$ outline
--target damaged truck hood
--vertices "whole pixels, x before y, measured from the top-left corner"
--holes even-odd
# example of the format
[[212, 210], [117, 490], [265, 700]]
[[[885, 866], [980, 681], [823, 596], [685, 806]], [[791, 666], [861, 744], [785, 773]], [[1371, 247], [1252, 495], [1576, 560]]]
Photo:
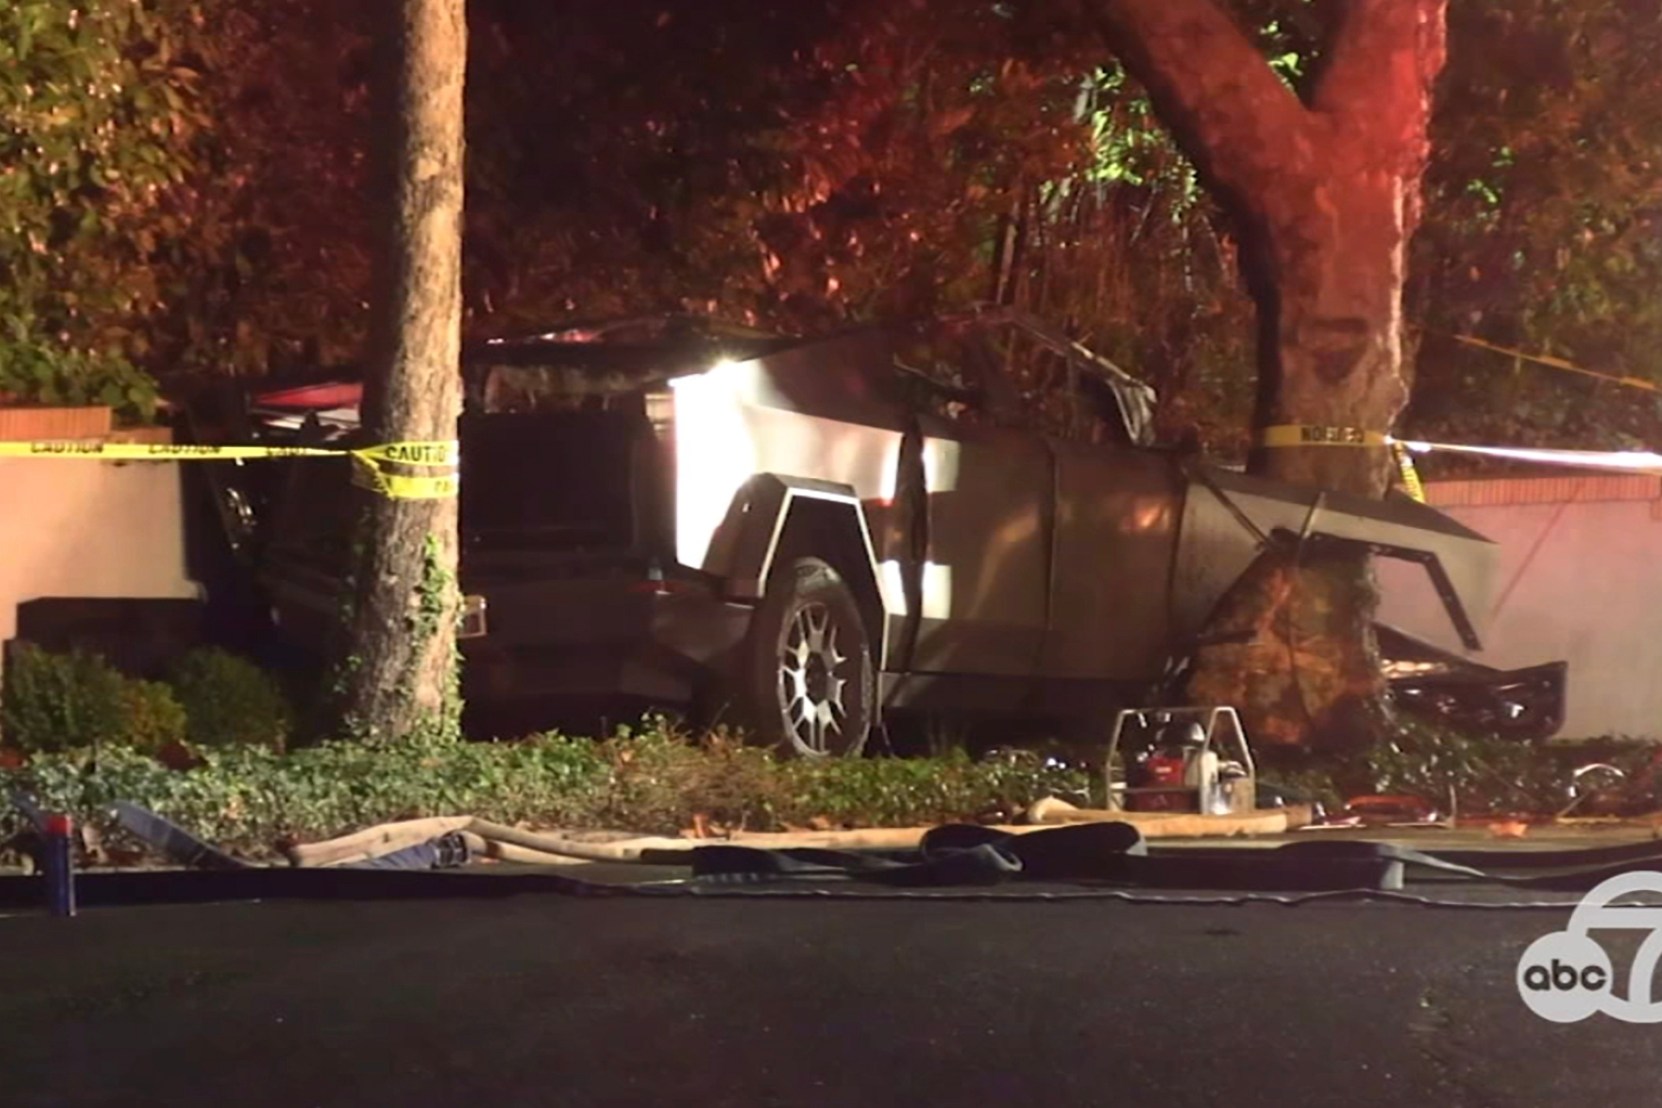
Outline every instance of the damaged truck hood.
[[[1302, 542], [1310, 546], [1341, 545], [1423, 566], [1465, 648], [1480, 651], [1498, 580], [1499, 545], [1436, 510], [1397, 493], [1382, 501], [1287, 485], [1212, 466], [1192, 464], [1184, 466], [1187, 482], [1171, 590], [1174, 641], [1196, 643], [1214, 609], [1269, 542]], [[1397, 705], [1417, 715], [1519, 741], [1543, 741], [1558, 733], [1566, 717], [1567, 663], [1561, 661], [1506, 671], [1465, 658], [1387, 625], [1375, 624], [1385, 675]]]
[[1182, 639], [1195, 637], [1224, 594], [1237, 582], [1262, 548], [1272, 541], [1292, 539], [1312, 545], [1342, 545], [1423, 565], [1464, 645], [1474, 651], [1482, 648], [1483, 624], [1492, 607], [1500, 550], [1495, 543], [1440, 512], [1397, 493], [1383, 500], [1294, 486], [1208, 465], [1192, 464], [1185, 467], [1189, 480], [1174, 570], [1173, 595], [1175, 630]]

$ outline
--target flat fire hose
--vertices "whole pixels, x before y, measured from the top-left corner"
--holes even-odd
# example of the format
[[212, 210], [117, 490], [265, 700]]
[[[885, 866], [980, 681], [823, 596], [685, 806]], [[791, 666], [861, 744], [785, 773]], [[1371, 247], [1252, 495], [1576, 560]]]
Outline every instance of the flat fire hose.
[[772, 850], [733, 845], [704, 846], [690, 852], [694, 879], [715, 882], [842, 879], [901, 887], [1001, 884], [1013, 880], [1105, 883], [1141, 888], [1312, 892], [1348, 889], [1401, 890], [1406, 863], [1383, 844], [1318, 842], [1271, 849], [1227, 852], [1192, 857], [1176, 852], [1151, 857], [1140, 833], [1127, 824], [1098, 823], [1067, 826], [1020, 836], [969, 825], [947, 825], [929, 832], [915, 855], [886, 858], [832, 851]]
[[[996, 883], [1018, 877], [1032, 880], [1105, 883], [1142, 888], [1310, 892], [1358, 889], [1400, 892], [1411, 879], [1569, 893], [1584, 892], [1619, 874], [1662, 869], [1662, 843], [1643, 843], [1569, 851], [1422, 851], [1392, 843], [1318, 840], [1264, 848], [1150, 850], [1132, 827], [1112, 823], [1076, 825], [1022, 836], [972, 826], [948, 825], [926, 835], [918, 861], [875, 866], [870, 858], [827, 851], [774, 851], [736, 846], [705, 847], [691, 851], [694, 876], [712, 879], [823, 879], [834, 877], [894, 885]], [[1517, 870], [1553, 872], [1510, 873]]]
[[[1134, 826], [1103, 823], [1061, 826], [1018, 835], [977, 825], [944, 825], [930, 831], [913, 851], [844, 851], [815, 848], [770, 849], [718, 843], [651, 859], [691, 869], [686, 879], [640, 883], [609, 883], [544, 872], [420, 871], [458, 859], [439, 857], [440, 837], [415, 854], [375, 869], [258, 867], [82, 873], [77, 880], [79, 903], [88, 906], [265, 899], [375, 899], [490, 898], [535, 893], [585, 897], [677, 896], [856, 897], [947, 899], [1114, 899], [1145, 903], [1304, 903], [1320, 899], [1396, 899], [1445, 907], [1565, 907], [1567, 901], [1502, 905], [1435, 901], [1403, 892], [1411, 881], [1567, 893], [1585, 892], [1618, 873], [1662, 869], [1662, 842], [1568, 851], [1425, 851], [1368, 841], [1311, 841], [1266, 848], [1152, 850]], [[222, 866], [230, 858], [152, 813], [132, 808], [122, 822], [148, 840], [162, 839], [200, 866]], [[0, 877], [0, 908], [29, 907], [42, 902], [39, 877]], [[1210, 897], [1149, 897], [1136, 890], [1208, 890]], [[1021, 890], [1021, 884], [1069, 887]]]

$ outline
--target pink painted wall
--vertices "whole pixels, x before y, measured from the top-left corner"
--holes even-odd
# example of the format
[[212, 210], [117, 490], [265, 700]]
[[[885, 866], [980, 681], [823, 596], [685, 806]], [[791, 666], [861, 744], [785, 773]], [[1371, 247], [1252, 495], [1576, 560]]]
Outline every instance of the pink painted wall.
[[0, 643], [14, 637], [18, 603], [49, 597], [128, 598], [195, 598], [199, 589], [186, 575], [182, 491], [176, 463], [117, 464], [104, 462], [39, 459], [0, 459]]
[[[1662, 480], [1655, 477], [1592, 475], [1431, 483], [1427, 490], [1429, 502], [1501, 545], [1500, 580], [1485, 635], [1485, 649], [1471, 658], [1509, 669], [1558, 660], [1569, 661], [1568, 716], [1561, 738], [1582, 738], [1618, 734], [1662, 740]], [[1385, 595], [1380, 619], [1463, 654], [1459, 642], [1422, 570], [1382, 560], [1378, 571]]]

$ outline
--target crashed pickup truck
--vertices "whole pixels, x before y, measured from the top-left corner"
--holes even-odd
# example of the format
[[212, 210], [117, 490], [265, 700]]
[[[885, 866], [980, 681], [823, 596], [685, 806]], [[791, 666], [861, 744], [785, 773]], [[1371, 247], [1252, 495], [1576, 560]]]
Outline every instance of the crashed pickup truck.
[[[574, 698], [687, 709], [728, 720], [806, 757], [857, 754], [885, 713], [991, 714], [1066, 724], [1103, 720], [1113, 708], [1143, 702], [1189, 651], [1218, 600], [1277, 535], [1358, 547], [1423, 565], [1467, 647], [1480, 647], [1479, 618], [1489, 609], [1494, 547], [1478, 533], [1403, 495], [1379, 502], [1281, 485], [1154, 445], [1154, 392], [1104, 358], [1025, 315], [992, 309], [905, 325], [863, 327], [816, 338], [779, 337], [677, 317], [595, 324], [469, 344], [464, 350], [465, 412], [460, 423], [464, 694], [471, 710], [533, 727]], [[234, 545], [250, 559], [278, 628], [290, 641], [315, 650], [326, 641], [338, 602], [353, 500], [348, 461], [324, 459], [214, 470], [215, 495]], [[1551, 734], [1562, 721], [1563, 666], [1505, 674], [1402, 636], [1386, 635], [1387, 663], [1404, 704], [1525, 738]], [[201, 425], [197, 433], [299, 444], [362, 444], [355, 385], [335, 383], [257, 397], [244, 427]], [[1035, 419], [1034, 365], [1089, 407], [1071, 422]]]

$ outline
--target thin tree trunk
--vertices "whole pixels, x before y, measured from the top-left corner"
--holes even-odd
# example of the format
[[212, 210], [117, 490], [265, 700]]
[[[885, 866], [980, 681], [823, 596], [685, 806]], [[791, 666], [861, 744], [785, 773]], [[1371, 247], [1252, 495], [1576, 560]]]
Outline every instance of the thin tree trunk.
[[[382, 165], [386, 213], [364, 411], [364, 427], [375, 444], [454, 442], [460, 405], [459, 355], [464, 76], [466, 53], [465, 0], [376, 0], [388, 6], [387, 43], [397, 54], [383, 89], [394, 106], [384, 113], [391, 147]], [[346, 622], [349, 650], [339, 664], [335, 688], [337, 732], [374, 741], [456, 732], [459, 715], [456, 650], [458, 519], [455, 495], [405, 499], [366, 489]], [[383, 474], [428, 478], [441, 470], [388, 464]]]

